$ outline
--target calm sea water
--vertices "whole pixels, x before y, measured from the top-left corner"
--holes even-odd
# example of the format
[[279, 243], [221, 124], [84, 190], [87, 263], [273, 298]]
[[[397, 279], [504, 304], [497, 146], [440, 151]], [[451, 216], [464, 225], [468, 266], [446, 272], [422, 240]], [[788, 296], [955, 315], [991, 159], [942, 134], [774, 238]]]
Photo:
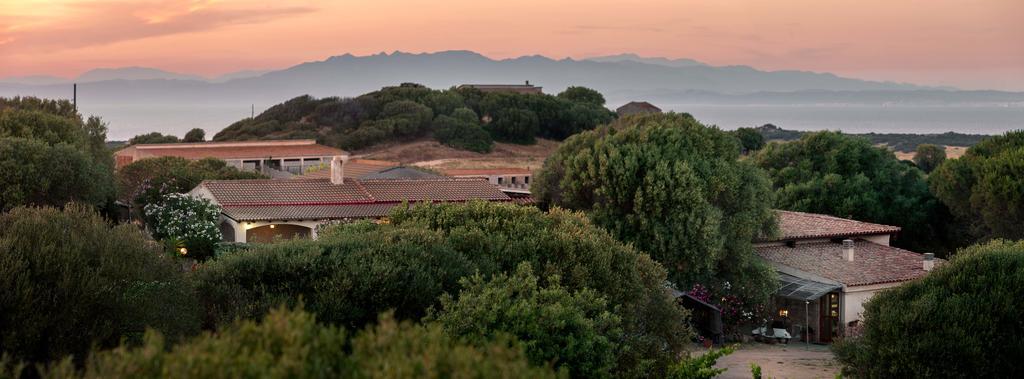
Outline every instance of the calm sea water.
[[[840, 106], [730, 105], [660, 105], [665, 109], [691, 113], [699, 120], [728, 130], [771, 123], [785, 129], [800, 130], [840, 130], [851, 133], [877, 132], [900, 133], [941, 133], [949, 131], [977, 134], [1000, 134], [1010, 130], [1024, 129], [1024, 107], [978, 106]], [[249, 116], [249, 106], [206, 105], [202, 106], [107, 106], [82, 104], [81, 109], [86, 114], [99, 115], [109, 123], [108, 139], [124, 140], [136, 135], [154, 131], [181, 136], [194, 127], [205, 129], [209, 137], [234, 122]], [[255, 113], [259, 114], [265, 107], [256, 106]]]
[[704, 123], [717, 125], [724, 129], [730, 130], [742, 127], [759, 126], [769, 122], [784, 129], [799, 130], [839, 130], [850, 133], [878, 132], [883, 133], [913, 133], [920, 134], [941, 133], [949, 131], [972, 134], [1001, 134], [1011, 130], [1024, 129], [1024, 107], [982, 106], [873, 106], [753, 105], [671, 105], [664, 107], [679, 112], [688, 112]]

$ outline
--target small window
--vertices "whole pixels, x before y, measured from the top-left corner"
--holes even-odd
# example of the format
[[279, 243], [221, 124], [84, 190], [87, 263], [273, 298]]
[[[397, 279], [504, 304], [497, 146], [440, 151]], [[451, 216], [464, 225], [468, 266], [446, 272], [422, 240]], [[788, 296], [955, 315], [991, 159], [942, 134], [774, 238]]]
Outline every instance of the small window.
[[497, 180], [498, 184], [503, 184], [503, 179], [502, 177], [498, 177]]
[[517, 178], [513, 176], [512, 178], [511, 176], [511, 184], [516, 184], [517, 182]]
[[525, 184], [529, 184], [530, 180], [530, 176], [524, 176], [524, 182]]

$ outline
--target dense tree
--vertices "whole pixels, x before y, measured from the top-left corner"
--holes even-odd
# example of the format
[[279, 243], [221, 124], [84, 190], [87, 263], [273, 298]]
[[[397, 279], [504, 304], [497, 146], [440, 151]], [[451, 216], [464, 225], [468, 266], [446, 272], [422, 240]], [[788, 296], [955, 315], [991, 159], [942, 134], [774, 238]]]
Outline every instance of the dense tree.
[[557, 277], [547, 278], [548, 287], [542, 287], [529, 264], [523, 262], [511, 277], [502, 273], [486, 281], [479, 275], [462, 280], [463, 289], [456, 298], [446, 293], [441, 299], [441, 310], [430, 318], [437, 320], [452, 335], [485, 344], [504, 333], [508, 333], [524, 341], [525, 352], [534, 365], [554, 364], [556, 368], [566, 369], [573, 377], [584, 378], [609, 377], [614, 366], [616, 343], [620, 339], [619, 318], [610, 311], [605, 300], [592, 290], [587, 289], [571, 292], [561, 286]]
[[262, 174], [240, 170], [219, 159], [209, 158], [196, 161], [192, 161], [178, 157], [160, 157], [139, 160], [119, 169], [117, 175], [118, 198], [124, 203], [129, 205], [134, 213], [141, 215], [145, 205], [159, 203], [170, 193], [185, 193], [195, 188], [202, 180], [225, 179], [246, 179], [265, 178]]
[[433, 118], [433, 112], [429, 107], [413, 101], [407, 100], [399, 100], [387, 104], [383, 108], [380, 116], [386, 120], [393, 120], [395, 127], [394, 133], [398, 136], [418, 136], [427, 131]]
[[926, 173], [930, 173], [940, 165], [946, 159], [946, 155], [944, 147], [930, 144], [921, 144], [917, 146], [913, 160], [917, 167]]
[[[583, 87], [572, 87], [559, 96], [497, 92], [484, 93], [474, 88], [466, 87], [443, 90], [434, 90], [415, 83], [404, 83], [398, 86], [390, 86], [353, 98], [332, 97], [317, 99], [307, 96], [301, 96], [274, 106], [257, 116], [235, 122], [214, 136], [214, 141], [233, 140], [312, 138], [322, 143], [346, 149], [359, 149], [390, 141], [418, 138], [432, 134], [435, 138], [450, 134], [434, 133], [435, 119], [439, 116], [454, 116], [454, 112], [460, 109], [470, 110], [483, 120], [501, 120], [499, 130], [510, 133], [516, 141], [527, 142], [537, 137], [561, 140], [573, 134], [612, 121], [614, 114], [603, 106], [604, 98], [600, 93]], [[446, 143], [456, 148], [482, 151], [480, 143]], [[492, 138], [505, 138], [505, 133], [495, 133], [492, 129]], [[472, 128], [467, 131], [477, 140], [478, 130]]]
[[98, 207], [104, 206], [110, 199], [111, 192], [110, 175], [103, 166], [97, 166], [91, 157], [84, 152], [70, 145], [62, 143], [50, 146], [38, 140], [19, 138], [0, 138], [0, 199], [0, 211], [5, 211], [21, 205], [38, 205], [61, 206], [68, 202], [80, 202]]
[[113, 158], [105, 146], [106, 126], [99, 118], [93, 117], [84, 122], [67, 100], [56, 101], [33, 98], [0, 99], [0, 148], [6, 151], [0, 155], [0, 163], [6, 167], [0, 175], [4, 190], [0, 194], [0, 211], [19, 205], [61, 205], [72, 200], [85, 202], [100, 207], [108, 206], [114, 198], [115, 188], [113, 184]]
[[438, 327], [398, 323], [385, 315], [377, 325], [350, 336], [343, 329], [317, 324], [313, 315], [300, 311], [274, 310], [263, 321], [239, 320], [218, 333], [209, 333], [172, 347], [167, 345], [162, 336], [155, 332], [147, 334], [144, 345], [136, 348], [124, 346], [111, 350], [95, 352], [90, 358], [85, 368], [78, 371], [66, 361], [44, 369], [46, 376], [67, 378], [156, 377], [176, 376], [194, 378], [251, 377], [274, 378], [405, 378], [489, 377], [499, 373], [503, 377], [545, 378], [556, 377], [549, 367], [530, 367], [523, 354], [521, 348], [511, 341], [500, 339], [475, 348], [443, 334]]
[[475, 113], [467, 108], [462, 108], [458, 111], [464, 110], [469, 113], [462, 113], [458, 116], [448, 116], [442, 115], [435, 118], [432, 126], [434, 137], [441, 143], [455, 148], [483, 153], [491, 152], [493, 141], [489, 133], [486, 132], [476, 119]]
[[740, 145], [745, 154], [759, 150], [765, 146], [765, 140], [763, 136], [757, 129], [751, 128], [738, 128], [735, 132], [736, 137], [739, 139]]
[[532, 187], [535, 197], [544, 204], [587, 211], [592, 220], [619, 238], [650, 254], [667, 268], [672, 282], [681, 288], [688, 288], [696, 283], [707, 284], [723, 295], [727, 288], [750, 306], [767, 301], [773, 287], [771, 271], [754, 258], [751, 240], [774, 229], [774, 218], [770, 209], [771, 191], [768, 179], [749, 163], [738, 160], [739, 148], [736, 139], [727, 133], [701, 124], [687, 114], [659, 114], [627, 118], [589, 132], [583, 132], [567, 139], [547, 161]]
[[508, 108], [497, 112], [493, 116], [493, 120], [485, 126], [488, 131], [496, 141], [507, 142], [519, 144], [531, 144], [535, 143], [535, 136], [539, 129], [539, 120], [533, 111]]
[[560, 98], [568, 100], [575, 103], [578, 103], [601, 107], [605, 106], [605, 98], [601, 93], [589, 88], [575, 86], [571, 86], [557, 95]]
[[967, 375], [981, 377], [1018, 377], [1021, 371], [1018, 360], [1024, 355], [1024, 342], [1019, 337], [1024, 331], [1024, 324], [1020, 320], [1020, 299], [1024, 298], [1024, 242], [996, 241], [988, 244], [973, 246], [957, 253], [949, 263], [942, 264], [926, 277], [877, 294], [865, 305], [863, 331], [861, 335], [848, 338], [835, 346], [836, 357], [843, 365], [844, 374], [854, 377], [883, 378], [911, 378], [960, 377]]
[[827, 131], [806, 134], [798, 141], [768, 144], [753, 160], [770, 175], [776, 192], [776, 206], [782, 209], [827, 214], [864, 221], [900, 226], [903, 230], [899, 239], [893, 242], [898, 246], [941, 253], [948, 249], [942, 207], [930, 193], [922, 172], [911, 165], [903, 164], [886, 148], [873, 146], [867, 139]]
[[137, 135], [129, 139], [128, 145], [145, 144], [178, 143], [179, 141], [178, 137], [171, 135], [165, 135], [158, 132], [151, 132], [145, 134]]
[[317, 241], [299, 240], [258, 247], [245, 253], [224, 255], [198, 271], [199, 292], [211, 307], [209, 319], [224, 323], [237, 317], [254, 318], [280, 303], [294, 304], [300, 300], [324, 322], [357, 328], [373, 320], [377, 313], [392, 308], [399, 319], [419, 319], [445, 293], [456, 293], [459, 279], [477, 272], [484, 277], [514, 270], [521, 262], [528, 262], [542, 281], [558, 274], [561, 286], [572, 293], [589, 288], [608, 301], [608, 308], [620, 319], [623, 332], [615, 358], [615, 373], [643, 376], [665, 371], [690, 341], [682, 313], [664, 288], [665, 272], [658, 264], [589, 224], [581, 215], [559, 210], [546, 214], [534, 208], [473, 201], [467, 204], [423, 205], [393, 213], [388, 224], [355, 223], [323, 229]]
[[968, 226], [975, 237], [984, 239], [995, 238], [1024, 239], [1024, 179], [1024, 137], [1024, 131], [1016, 131], [987, 139], [972, 147], [961, 158], [944, 161], [928, 178], [930, 186], [937, 197], [952, 210], [954, 214]]
[[182, 141], [187, 143], [202, 142], [205, 140], [205, 130], [198, 128], [194, 128], [186, 133]]
[[137, 342], [147, 327], [159, 329], [172, 338], [199, 331], [198, 305], [176, 262], [165, 256], [135, 226], [125, 225], [112, 228], [91, 209], [71, 204], [62, 211], [54, 208], [17, 208], [0, 216], [0, 276], [0, 350], [16, 359], [31, 362], [43, 362], [71, 355], [80, 363], [93, 344], [103, 347], [115, 346], [124, 338]]

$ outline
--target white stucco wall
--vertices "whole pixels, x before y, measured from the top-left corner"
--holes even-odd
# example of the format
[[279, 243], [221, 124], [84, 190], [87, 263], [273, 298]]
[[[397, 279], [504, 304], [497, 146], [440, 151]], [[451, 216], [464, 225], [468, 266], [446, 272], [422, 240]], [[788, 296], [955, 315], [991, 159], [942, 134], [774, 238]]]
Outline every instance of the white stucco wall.
[[846, 287], [843, 291], [842, 305], [843, 309], [841, 322], [845, 325], [856, 320], [862, 320], [862, 316], [864, 309], [864, 303], [866, 302], [877, 293], [885, 289], [898, 286], [903, 283], [885, 283], [887, 284]]

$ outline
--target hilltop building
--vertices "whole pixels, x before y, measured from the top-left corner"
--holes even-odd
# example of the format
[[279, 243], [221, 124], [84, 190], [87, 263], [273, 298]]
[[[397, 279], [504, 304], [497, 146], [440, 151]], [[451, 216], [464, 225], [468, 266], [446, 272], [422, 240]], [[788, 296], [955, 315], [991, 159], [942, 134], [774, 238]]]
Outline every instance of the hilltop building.
[[473, 88], [485, 93], [497, 92], [527, 94], [542, 94], [542, 87], [531, 85], [529, 81], [525, 81], [525, 84], [464, 84], [456, 87], [460, 89], [465, 88]]
[[661, 109], [645, 101], [640, 102], [632, 101], [616, 109], [616, 113], [621, 117], [633, 114], [654, 113], [662, 113]]
[[755, 250], [778, 274], [781, 285], [775, 296], [776, 320], [789, 320], [791, 335], [809, 338], [809, 342], [829, 343], [839, 336], [843, 328], [861, 320], [864, 303], [880, 291], [926, 275], [940, 260], [935, 260], [931, 254], [920, 254], [890, 246], [890, 240], [900, 231], [899, 227], [857, 221], [819, 214], [785, 211], [776, 211], [781, 234], [776, 237], [762, 239], [755, 242]]

